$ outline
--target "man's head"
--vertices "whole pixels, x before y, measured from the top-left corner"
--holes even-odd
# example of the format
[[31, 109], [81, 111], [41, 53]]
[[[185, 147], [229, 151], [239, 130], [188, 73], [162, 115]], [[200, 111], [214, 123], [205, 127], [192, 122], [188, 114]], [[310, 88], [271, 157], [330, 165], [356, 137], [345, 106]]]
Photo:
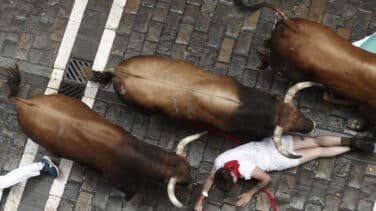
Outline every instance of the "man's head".
[[232, 189], [235, 185], [237, 181], [238, 177], [233, 174], [229, 169], [223, 168], [221, 168], [217, 170], [214, 176], [214, 183], [218, 189], [224, 192], [228, 192], [232, 190]]

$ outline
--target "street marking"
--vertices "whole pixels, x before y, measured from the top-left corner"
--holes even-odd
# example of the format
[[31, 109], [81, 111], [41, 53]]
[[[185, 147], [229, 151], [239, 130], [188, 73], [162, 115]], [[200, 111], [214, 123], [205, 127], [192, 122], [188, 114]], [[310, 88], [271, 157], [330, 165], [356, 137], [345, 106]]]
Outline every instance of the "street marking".
[[[108, 61], [111, 51], [112, 46], [116, 35], [116, 29], [118, 28], [124, 8], [126, 4], [126, 0], [114, 0], [110, 11], [108, 17], [106, 24], [94, 61], [92, 69], [98, 71], [104, 71]], [[59, 169], [64, 173], [63, 178], [56, 179], [53, 183], [51, 188], [47, 202], [44, 211], [52, 211], [57, 210], [64, 192], [64, 189], [70, 174], [72, 168], [73, 162], [65, 159], [61, 159]], [[91, 108], [93, 107], [95, 101], [95, 97], [97, 93], [99, 88], [97, 83], [89, 81], [86, 86], [84, 93], [84, 95], [81, 100], [83, 102]]]
[[[54, 68], [51, 74], [50, 79], [44, 94], [47, 95], [56, 93], [59, 87], [62, 80], [64, 71], [71, 53], [85, 9], [89, 0], [75, 0], [67, 25], [54, 64]], [[24, 190], [26, 186], [26, 181], [22, 183], [11, 188], [10, 192], [7, 198], [4, 209], [6, 211], [13, 211], [17, 210], [21, 200]], [[24, 166], [33, 163], [38, 150], [38, 145], [29, 138], [28, 137], [26, 146], [23, 155], [19, 164], [19, 166]], [[69, 163], [61, 160], [59, 168], [65, 165], [69, 166]], [[66, 179], [65, 176], [59, 178], [59, 181]]]

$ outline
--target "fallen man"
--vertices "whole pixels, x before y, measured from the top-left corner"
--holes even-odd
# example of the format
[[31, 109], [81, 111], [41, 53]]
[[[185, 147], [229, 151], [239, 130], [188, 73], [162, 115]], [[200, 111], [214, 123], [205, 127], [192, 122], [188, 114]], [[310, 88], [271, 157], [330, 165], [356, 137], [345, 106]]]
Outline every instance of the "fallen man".
[[266, 172], [291, 168], [308, 162], [318, 158], [331, 157], [353, 150], [359, 150], [368, 153], [376, 153], [376, 143], [366, 140], [361, 140], [358, 138], [350, 138], [334, 136], [322, 136], [314, 138], [307, 137], [291, 136], [286, 135], [282, 139], [282, 143], [288, 150], [292, 150], [296, 153], [303, 156], [298, 159], [289, 159], [278, 153], [274, 145], [271, 137], [265, 138], [260, 142], [251, 142], [226, 151], [218, 156], [215, 160], [213, 167], [203, 186], [202, 191], [196, 202], [194, 209], [197, 211], [203, 210], [203, 204], [204, 198], [208, 196], [208, 193], [213, 183], [220, 190], [224, 192], [229, 192], [235, 185], [239, 178], [247, 180], [253, 178], [259, 181], [257, 185], [239, 196], [236, 206], [243, 207], [250, 201], [252, 197], [268, 184], [272, 179]]
[[11, 171], [7, 174], [2, 176], [0, 176], [0, 200], [1, 202], [2, 194], [3, 190], [17, 184], [25, 181], [33, 177], [38, 176], [42, 173], [52, 176], [53, 178], [57, 178], [59, 174], [59, 171], [57, 167], [51, 160], [48, 156], [44, 156], [42, 160], [31, 164], [20, 167]]

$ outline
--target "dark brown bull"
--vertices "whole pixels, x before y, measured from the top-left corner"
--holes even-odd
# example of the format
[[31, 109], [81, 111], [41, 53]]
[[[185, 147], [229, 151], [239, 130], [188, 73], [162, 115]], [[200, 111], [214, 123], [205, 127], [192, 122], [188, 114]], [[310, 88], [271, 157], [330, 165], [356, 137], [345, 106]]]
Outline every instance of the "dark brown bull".
[[376, 55], [354, 46], [345, 39], [341, 37], [328, 27], [318, 23], [300, 18], [290, 18], [282, 11], [274, 5], [269, 3], [261, 3], [250, 6], [246, 6], [241, 0], [233, 0], [242, 8], [253, 11], [257, 10], [263, 7], [274, 9], [281, 18], [273, 31], [269, 42], [270, 48], [270, 53], [265, 53], [268, 51], [259, 50], [259, 54], [265, 66], [270, 65], [273, 71], [279, 71], [283, 73], [290, 79], [296, 82], [310, 80], [318, 82], [322, 84], [339, 95], [354, 101], [360, 105], [360, 111], [364, 113], [364, 117], [368, 118], [369, 122], [375, 124], [376, 118]]
[[[114, 72], [98, 72], [87, 70], [86, 74], [87, 78], [104, 84], [108, 83], [113, 79], [115, 89], [120, 96], [127, 101], [152, 110], [158, 110], [174, 118], [200, 121], [214, 126], [222, 130], [232, 132], [245, 132], [254, 136], [266, 136], [271, 135], [274, 128], [279, 125], [285, 130], [307, 133], [313, 130], [314, 126], [313, 122], [302, 114], [292, 103], [292, 98], [284, 102], [277, 98], [263, 91], [243, 86], [231, 77], [212, 73], [198, 68], [191, 64], [182, 60], [169, 59], [153, 56], [139, 56], [125, 60], [115, 67]], [[287, 155], [287, 151], [278, 144], [278, 148]], [[299, 87], [289, 91], [296, 92], [304, 87]], [[291, 153], [289, 156], [294, 157]]]
[[[200, 137], [203, 133], [188, 136], [179, 143], [176, 154], [167, 152], [158, 147], [138, 140], [122, 128], [109, 122], [90, 109], [87, 105], [76, 99], [60, 95], [46, 95], [33, 97], [29, 99], [24, 99], [16, 97], [11, 97], [10, 101], [16, 105], [18, 121], [25, 134], [27, 135], [50, 152], [58, 157], [62, 157], [86, 164], [100, 171], [110, 183], [121, 190], [134, 192], [143, 184], [152, 181], [169, 181], [168, 188], [168, 194], [172, 203], [179, 207], [183, 206], [176, 198], [174, 192], [175, 183], [187, 184], [191, 184], [190, 166], [185, 157], [184, 147], [192, 141]], [[7, 69], [1, 71], [0, 76], [4, 73], [4, 77], [0, 81], [19, 82], [19, 77], [16, 70], [12, 69]], [[15, 94], [17, 89], [14, 84], [10, 84], [12, 88], [12, 94]]]

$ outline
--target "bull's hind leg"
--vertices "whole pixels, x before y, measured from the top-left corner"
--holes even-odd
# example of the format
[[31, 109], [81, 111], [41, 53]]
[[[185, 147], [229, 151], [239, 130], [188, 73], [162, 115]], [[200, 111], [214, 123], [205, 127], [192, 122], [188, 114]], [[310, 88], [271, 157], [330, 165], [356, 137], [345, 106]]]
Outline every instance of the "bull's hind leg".
[[263, 48], [258, 48], [256, 51], [257, 54], [260, 60], [260, 65], [259, 63], [258, 68], [263, 70], [267, 68], [269, 65], [270, 51]]

